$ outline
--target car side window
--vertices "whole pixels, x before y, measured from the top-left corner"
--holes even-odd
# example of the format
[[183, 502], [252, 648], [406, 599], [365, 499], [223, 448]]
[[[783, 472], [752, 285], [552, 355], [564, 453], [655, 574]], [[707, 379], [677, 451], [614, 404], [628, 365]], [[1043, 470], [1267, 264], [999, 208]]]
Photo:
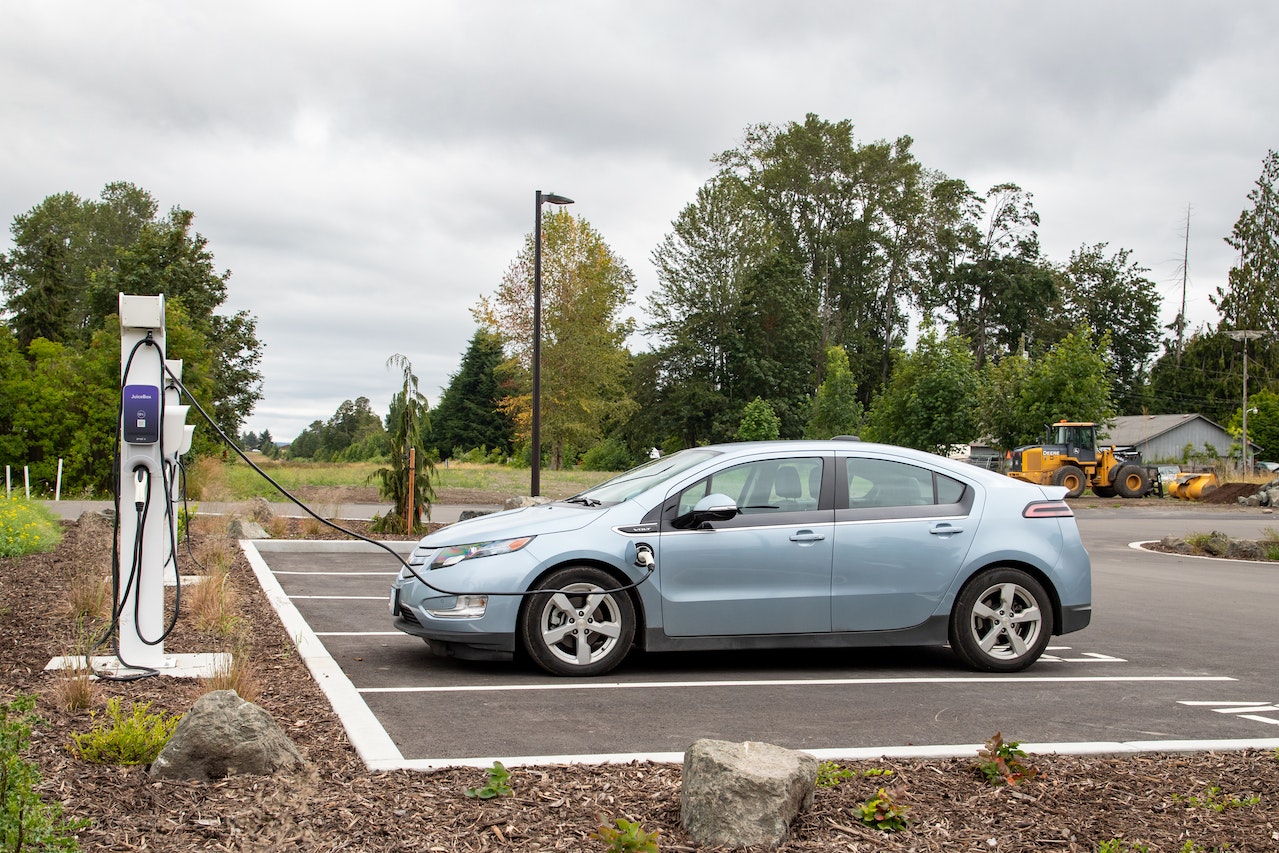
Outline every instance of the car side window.
[[721, 493], [733, 498], [744, 516], [774, 513], [817, 510], [820, 500], [823, 468], [821, 457], [758, 460], [727, 468], [686, 488], [679, 493], [676, 515], [682, 515], [690, 511], [702, 497], [710, 494]]
[[848, 509], [880, 509], [906, 507], [928, 507], [962, 503], [967, 486], [953, 478], [924, 468], [891, 460], [849, 457], [846, 460], [847, 504]]

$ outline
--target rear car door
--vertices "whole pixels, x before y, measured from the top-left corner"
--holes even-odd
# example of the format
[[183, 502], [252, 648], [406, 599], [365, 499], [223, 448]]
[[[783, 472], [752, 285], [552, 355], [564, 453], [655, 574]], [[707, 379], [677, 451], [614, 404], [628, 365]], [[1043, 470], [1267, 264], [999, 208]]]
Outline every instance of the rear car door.
[[915, 463], [879, 456], [840, 452], [835, 463], [835, 517], [832, 589], [832, 631], [888, 630], [916, 626], [933, 614], [966, 559], [980, 520], [980, 497], [974, 485]]

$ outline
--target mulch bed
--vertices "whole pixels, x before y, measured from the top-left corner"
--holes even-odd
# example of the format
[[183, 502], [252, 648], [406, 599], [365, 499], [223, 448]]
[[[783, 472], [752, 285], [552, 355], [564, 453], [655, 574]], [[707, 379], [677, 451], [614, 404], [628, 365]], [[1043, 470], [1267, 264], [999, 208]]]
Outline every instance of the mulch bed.
[[[234, 777], [210, 783], [153, 781], [143, 768], [91, 766], [67, 751], [71, 733], [88, 731], [96, 723], [88, 712], [67, 712], [56, 702], [60, 676], [42, 672], [50, 657], [67, 652], [74, 631], [58, 612], [68, 582], [81, 572], [107, 573], [110, 524], [95, 516], [66, 525], [64, 542], [54, 553], [0, 561], [0, 639], [4, 700], [20, 692], [36, 694], [45, 724], [37, 728], [27, 759], [39, 764], [45, 799], [62, 801], [69, 816], [88, 818], [92, 824], [79, 835], [83, 850], [207, 850], [390, 851], [605, 850], [591, 835], [600, 823], [624, 817], [659, 832], [662, 851], [703, 850], [679, 826], [679, 766], [647, 763], [606, 766], [548, 766], [511, 769], [512, 795], [480, 802], [462, 793], [487, 781], [480, 769], [456, 768], [432, 772], [369, 772], [364, 768], [239, 554], [230, 571], [249, 630], [241, 633], [239, 651], [252, 659], [261, 693], [255, 700], [276, 718], [313, 766], [305, 778]], [[1030, 757], [1040, 776], [1014, 787], [990, 787], [969, 760], [849, 762], [850, 770], [892, 770], [892, 776], [857, 776], [816, 792], [814, 807], [798, 819], [782, 851], [1007, 851], [1030, 850], [1097, 851], [1100, 844], [1121, 837], [1122, 849], [1268, 851], [1279, 849], [1279, 755], [1271, 750], [1222, 753], [1080, 757], [1055, 755]], [[150, 703], [152, 712], [183, 713], [202, 689], [196, 681], [148, 679], [98, 685], [95, 706], [100, 711], [111, 697]], [[883, 834], [860, 823], [857, 808], [885, 785], [908, 810], [906, 831]], [[164, 646], [168, 652], [223, 651], [223, 641], [198, 633], [184, 617]], [[1205, 802], [1215, 786], [1221, 811], [1189, 802], [1193, 796]], [[1260, 803], [1235, 809], [1222, 805], [1253, 797]], [[642, 722], [643, 706], [626, 710]]]

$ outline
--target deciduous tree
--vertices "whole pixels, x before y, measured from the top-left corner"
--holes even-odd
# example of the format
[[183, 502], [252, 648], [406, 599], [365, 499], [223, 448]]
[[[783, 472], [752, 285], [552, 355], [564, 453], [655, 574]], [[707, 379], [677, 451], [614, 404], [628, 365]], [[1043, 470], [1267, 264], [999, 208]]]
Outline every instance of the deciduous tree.
[[865, 433], [869, 439], [945, 454], [957, 445], [972, 442], [976, 430], [975, 405], [978, 377], [968, 342], [958, 337], [939, 338], [936, 330], [929, 328], [922, 334], [914, 351], [897, 353], [890, 381], [876, 398], [867, 414]]
[[[588, 223], [564, 210], [544, 216], [542, 266], [541, 431], [550, 453], [550, 467], [563, 467], [566, 447], [586, 448], [600, 439], [605, 422], [623, 420], [635, 405], [627, 395], [628, 357], [624, 342], [634, 326], [622, 314], [634, 290], [634, 274]], [[531, 434], [531, 363], [533, 346], [534, 258], [533, 235], [527, 236], [523, 250], [508, 269], [494, 295], [482, 298], [474, 313], [480, 325], [503, 339], [509, 357], [503, 370], [512, 392], [503, 399], [503, 410], [514, 419], [517, 433], [526, 440]]]
[[1112, 396], [1121, 414], [1139, 414], [1149, 398], [1144, 393], [1152, 356], [1158, 350], [1160, 329], [1158, 319], [1161, 297], [1154, 282], [1146, 277], [1147, 269], [1130, 260], [1131, 251], [1123, 248], [1107, 256], [1105, 242], [1075, 250], [1063, 271], [1064, 316], [1074, 325], [1089, 328], [1098, 342], [1103, 332], [1110, 332], [1109, 346]]

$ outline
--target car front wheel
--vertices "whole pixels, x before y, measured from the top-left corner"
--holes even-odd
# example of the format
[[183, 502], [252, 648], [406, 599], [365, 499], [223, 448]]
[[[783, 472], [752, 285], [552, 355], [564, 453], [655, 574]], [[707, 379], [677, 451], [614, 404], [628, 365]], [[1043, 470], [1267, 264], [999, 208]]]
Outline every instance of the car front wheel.
[[962, 589], [953, 609], [950, 622], [950, 645], [958, 656], [973, 669], [1000, 672], [1015, 672], [1030, 666], [1041, 656], [1052, 634], [1053, 614], [1051, 602], [1040, 583], [1024, 571], [1012, 568], [996, 568], [980, 572]]
[[634, 609], [628, 594], [607, 592], [621, 585], [615, 578], [600, 569], [584, 566], [561, 569], [546, 577], [537, 587], [548, 592], [530, 596], [521, 613], [519, 629], [522, 646], [537, 665], [552, 674], [564, 676], [591, 676], [604, 674], [618, 665], [630, 649], [635, 633]]

